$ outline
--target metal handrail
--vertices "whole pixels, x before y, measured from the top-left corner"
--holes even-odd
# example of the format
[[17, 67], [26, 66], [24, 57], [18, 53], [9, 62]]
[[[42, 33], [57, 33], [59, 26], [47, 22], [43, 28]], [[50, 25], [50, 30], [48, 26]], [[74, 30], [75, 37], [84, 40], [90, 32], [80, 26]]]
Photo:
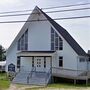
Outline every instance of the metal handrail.
[[47, 73], [45, 80], [45, 83], [47, 83], [47, 79], [51, 76], [51, 67]]
[[29, 83], [29, 80], [32, 76], [33, 72], [37, 71], [36, 70], [36, 67], [32, 67], [32, 68], [28, 76], [27, 77], [27, 83]]

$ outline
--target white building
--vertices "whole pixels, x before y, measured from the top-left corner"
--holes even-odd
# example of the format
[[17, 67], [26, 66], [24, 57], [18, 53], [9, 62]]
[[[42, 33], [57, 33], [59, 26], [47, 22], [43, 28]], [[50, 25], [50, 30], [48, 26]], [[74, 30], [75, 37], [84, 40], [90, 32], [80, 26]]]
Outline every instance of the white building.
[[25, 24], [24, 25], [19, 33], [16, 37], [7, 51], [7, 55], [6, 59], [7, 63], [6, 64], [6, 69], [7, 73], [9, 71], [19, 72], [18, 73], [14, 79], [13, 81], [14, 83], [35, 84], [44, 84], [46, 85], [50, 80], [51, 76], [71, 78], [74, 79], [77, 77], [80, 79], [86, 79], [82, 77], [78, 77], [84, 75], [89, 68], [88, 56], [87, 55], [85, 52], [80, 46], [66, 30], [58, 24], [45, 13], [40, 9], [37, 7], [35, 7], [35, 8]]

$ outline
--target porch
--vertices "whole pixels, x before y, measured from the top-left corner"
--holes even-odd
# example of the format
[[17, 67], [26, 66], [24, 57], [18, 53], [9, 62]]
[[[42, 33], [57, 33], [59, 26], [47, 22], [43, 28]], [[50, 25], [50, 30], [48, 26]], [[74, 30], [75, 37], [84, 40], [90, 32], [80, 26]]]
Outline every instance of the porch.
[[31, 71], [31, 70], [34, 66], [36, 69], [36, 71], [41, 72], [48, 72], [52, 66], [52, 58], [54, 51], [21, 51], [23, 52], [18, 52], [17, 55], [18, 59], [17, 57], [17, 68], [20, 69], [22, 67], [23, 70], [25, 71], [29, 70], [27, 71]]
[[32, 51], [34, 52], [28, 51], [25, 51], [17, 53], [18, 58], [17, 59], [17, 64], [16, 68], [17, 68], [16, 72], [17, 72], [15, 77], [13, 81], [13, 83], [17, 83], [28, 84], [45, 85], [46, 85], [50, 82], [51, 76], [52, 59], [52, 54], [55, 52], [51, 51]]
[[52, 76], [54, 77], [58, 77], [63, 78], [70, 79], [74, 80], [74, 84], [76, 84], [76, 81], [79, 80], [85, 80], [86, 82], [86, 86], [88, 83], [89, 78], [90, 80], [90, 71], [82, 70], [75, 70], [71, 69], [61, 68], [52, 67]]

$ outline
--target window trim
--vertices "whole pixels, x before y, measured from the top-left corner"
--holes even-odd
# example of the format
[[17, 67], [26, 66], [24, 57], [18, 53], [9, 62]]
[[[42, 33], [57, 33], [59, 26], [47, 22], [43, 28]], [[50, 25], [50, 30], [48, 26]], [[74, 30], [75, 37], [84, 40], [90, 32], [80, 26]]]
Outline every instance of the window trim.
[[51, 50], [63, 50], [63, 41], [56, 31], [51, 27]]
[[17, 50], [23, 50], [21, 51], [25, 50], [24, 51], [26, 50], [27, 52], [28, 48], [28, 28], [24, 33], [19, 39], [17, 43]]
[[63, 56], [59, 56], [59, 67], [63, 67]]
[[17, 57], [17, 68], [20, 68], [21, 64], [21, 58], [19, 57]]

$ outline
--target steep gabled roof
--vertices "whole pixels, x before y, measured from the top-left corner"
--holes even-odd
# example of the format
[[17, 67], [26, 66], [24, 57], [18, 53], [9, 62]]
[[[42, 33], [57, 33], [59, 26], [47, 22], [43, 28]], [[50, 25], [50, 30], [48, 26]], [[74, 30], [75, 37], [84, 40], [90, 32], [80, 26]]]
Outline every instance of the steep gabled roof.
[[[38, 7], [35, 7], [35, 8], [32, 13], [34, 13], [35, 10], [37, 11], [37, 10], [40, 11], [53, 26], [68, 43], [71, 46], [77, 54], [82, 56], [86, 56], [86, 54], [85, 52], [80, 46], [72, 37], [66, 30], [57, 23], [45, 13], [40, 9]], [[16, 37], [8, 49], [7, 52], [10, 50], [10, 48], [15, 44], [15, 42], [17, 42], [18, 39], [22, 35], [23, 32], [25, 32], [26, 29], [27, 29], [27, 27], [31, 23], [27, 22], [24, 25], [19, 33]], [[30, 21], [31, 19], [30, 18], [31, 16], [29, 16], [29, 18], [27, 19], [27, 21], [29, 20]], [[36, 9], [38, 9], [36, 10]]]
[[45, 13], [40, 9], [37, 7], [41, 12], [53, 26], [60, 34], [61, 36], [62, 34], [62, 36], [74, 50], [77, 54], [82, 56], [86, 56], [86, 53], [80, 46], [73, 38], [64, 28], [57, 23]]

